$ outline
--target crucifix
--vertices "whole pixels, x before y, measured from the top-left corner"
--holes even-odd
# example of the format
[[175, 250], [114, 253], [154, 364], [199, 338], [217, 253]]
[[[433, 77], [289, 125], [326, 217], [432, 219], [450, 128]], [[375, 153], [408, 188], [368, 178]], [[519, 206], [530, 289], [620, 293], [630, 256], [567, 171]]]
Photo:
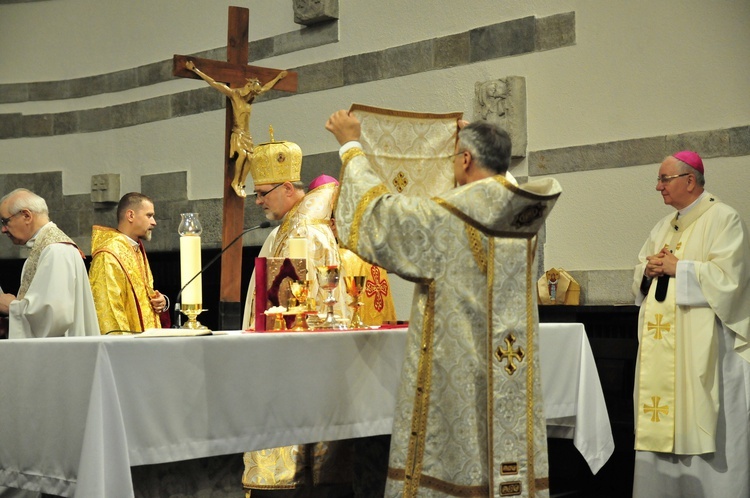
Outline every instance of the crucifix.
[[[244, 178], [247, 173], [252, 150], [246, 150], [253, 145], [249, 133], [249, 107], [255, 96], [268, 90], [272, 87], [277, 90], [292, 92], [297, 91], [297, 73], [248, 65], [249, 47], [249, 9], [229, 6], [227, 50], [227, 62], [174, 54], [173, 61], [173, 76], [204, 80], [227, 96], [222, 227], [222, 247], [226, 249], [221, 258], [221, 269], [219, 315], [219, 330], [239, 329], [241, 325], [241, 280], [242, 244], [226, 248], [228, 244], [240, 235], [244, 226]], [[240, 109], [228, 92], [233, 92], [248, 99], [244, 109]]]

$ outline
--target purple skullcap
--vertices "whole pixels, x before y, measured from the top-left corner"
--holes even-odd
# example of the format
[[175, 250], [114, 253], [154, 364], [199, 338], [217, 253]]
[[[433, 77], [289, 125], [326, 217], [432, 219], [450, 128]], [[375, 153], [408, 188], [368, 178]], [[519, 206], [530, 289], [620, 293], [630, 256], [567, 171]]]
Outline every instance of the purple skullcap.
[[323, 174], [315, 178], [308, 186], [308, 190], [312, 190], [322, 185], [333, 183], [336, 185], [339, 185], [339, 183], [334, 177], [327, 175]]
[[702, 160], [700, 156], [696, 153], [688, 150], [684, 150], [676, 153], [671, 156], [687, 164], [692, 167], [698, 171], [702, 174], [704, 174], [704, 168]]

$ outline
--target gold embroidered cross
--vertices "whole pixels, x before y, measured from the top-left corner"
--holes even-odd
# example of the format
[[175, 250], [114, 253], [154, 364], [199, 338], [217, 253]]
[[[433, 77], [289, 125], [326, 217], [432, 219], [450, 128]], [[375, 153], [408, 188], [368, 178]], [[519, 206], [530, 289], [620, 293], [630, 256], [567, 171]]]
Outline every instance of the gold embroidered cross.
[[504, 340], [506, 347], [505, 351], [500, 345], [497, 349], [495, 355], [500, 362], [507, 360], [505, 367], [506, 372], [512, 376], [517, 369], [517, 367], [513, 362], [514, 359], [519, 362], [523, 361], [525, 355], [523, 349], [519, 346], [514, 352], [512, 346], [516, 339], [514, 335], [511, 332]]
[[671, 324], [667, 323], [662, 323], [663, 315], [661, 314], [656, 314], [655, 317], [656, 319], [656, 323], [650, 322], [647, 323], [647, 327], [649, 331], [654, 331], [654, 339], [661, 340], [662, 338], [662, 331], [668, 332], [671, 328]]
[[405, 189], [409, 182], [407, 178], [403, 173], [404, 172], [400, 172], [393, 178], [393, 183], [395, 187], [399, 193]]
[[668, 415], [669, 411], [669, 406], [659, 406], [660, 398], [659, 396], [652, 396], [652, 401], [653, 405], [651, 407], [644, 403], [644, 413], [649, 414], [647, 413], [652, 413], [651, 420], [653, 422], [660, 422], [659, 414]]

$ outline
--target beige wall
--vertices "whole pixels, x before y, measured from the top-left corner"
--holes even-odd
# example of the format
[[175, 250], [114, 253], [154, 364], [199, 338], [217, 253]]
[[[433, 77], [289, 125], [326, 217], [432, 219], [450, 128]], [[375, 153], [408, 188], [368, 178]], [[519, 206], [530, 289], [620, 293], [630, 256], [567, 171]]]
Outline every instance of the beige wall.
[[[743, 0], [702, 1], [698, 0], [635, 0], [627, 2], [474, 0], [470, 2], [439, 0], [426, 2], [344, 0], [340, 1], [339, 42], [259, 61], [259, 65], [282, 68], [294, 67], [425, 40], [517, 18], [575, 12], [576, 42], [572, 46], [273, 100], [254, 105], [251, 129], [257, 143], [266, 139], [268, 124], [273, 124], [277, 139], [294, 140], [307, 155], [335, 150], [337, 146], [322, 125], [332, 111], [358, 102], [387, 107], [439, 112], [461, 110], [471, 117], [474, 82], [514, 75], [526, 77], [528, 104], [528, 149], [533, 151], [750, 125], [750, 2]], [[170, 59], [173, 53], [192, 53], [226, 45], [227, 4], [249, 7], [251, 40], [302, 29], [293, 23], [292, 1], [142, 0], [107, 2], [88, 0], [53, 0], [0, 6], [0, 84], [60, 80], [112, 72]], [[62, 170], [64, 194], [88, 193], [91, 174], [121, 173], [122, 192], [140, 189], [140, 175], [187, 170], [190, 199], [220, 198], [224, 112], [218, 111], [114, 130], [34, 139], [0, 139], [1, 173]], [[653, 189], [658, 164], [621, 167], [614, 161], [610, 168], [555, 175], [565, 190], [548, 223], [544, 265], [576, 270], [618, 270], [631, 268], [643, 239], [656, 220], [669, 212]], [[201, 87], [201, 82], [179, 80], [122, 92], [70, 100], [0, 104], [0, 113], [34, 114], [100, 107]], [[748, 156], [711, 158], [706, 161], [708, 188], [750, 219]], [[518, 176], [528, 173], [525, 160], [513, 172]]]

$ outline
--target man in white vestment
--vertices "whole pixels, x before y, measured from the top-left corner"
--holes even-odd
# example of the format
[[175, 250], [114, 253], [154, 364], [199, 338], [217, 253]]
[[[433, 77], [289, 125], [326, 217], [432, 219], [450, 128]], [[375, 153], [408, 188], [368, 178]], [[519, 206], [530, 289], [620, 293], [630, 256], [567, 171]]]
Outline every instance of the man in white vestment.
[[[253, 179], [257, 205], [263, 209], [267, 219], [281, 221], [264, 242], [259, 257], [290, 258], [290, 238], [300, 236], [305, 238], [308, 271], [315, 271], [316, 266], [340, 264], [338, 246], [330, 226], [330, 221], [336, 184], [314, 182], [308, 193], [300, 179], [302, 153], [298, 146], [290, 142], [276, 142], [270, 141], [255, 148], [250, 170]], [[335, 441], [297, 445], [246, 452], [243, 456], [245, 466], [241, 482], [249, 497], [271, 496], [275, 498], [322, 495], [333, 498], [350, 494], [352, 478], [352, 441]], [[248, 291], [243, 319], [243, 329], [254, 328], [254, 295], [255, 287], [253, 274]], [[314, 272], [310, 279], [310, 295], [322, 304], [326, 291], [318, 287]], [[347, 304], [339, 301], [338, 305], [342, 310]], [[281, 358], [279, 368], [285, 368]]]
[[691, 151], [681, 151], [666, 158], [660, 166], [656, 189], [662, 195], [664, 203], [677, 209], [656, 224], [642, 248], [634, 276], [633, 291], [640, 306], [639, 327], [639, 347], [634, 394], [636, 439], [636, 456], [633, 495], [637, 497], [750, 497], [750, 311], [750, 241], [747, 228], [736, 211], [705, 190], [704, 165], [699, 155]]
[[26, 189], [17, 189], [0, 199], [0, 214], [3, 231], [14, 244], [28, 246], [30, 252], [22, 270], [21, 281], [17, 296], [5, 293], [0, 295], [0, 312], [9, 314], [9, 338], [30, 338], [95, 335], [100, 333], [89, 281], [82, 253], [71, 239], [49, 220], [48, 206], [43, 198]]
[[373, 169], [360, 143], [360, 121], [344, 109], [333, 114], [326, 125], [341, 145], [342, 168], [340, 192], [335, 211], [341, 244], [371, 262], [416, 284], [409, 325], [410, 331], [394, 419], [385, 495], [390, 497], [499, 496], [545, 497], [549, 495], [546, 431], [540, 387], [534, 257], [537, 233], [562, 190], [554, 178], [537, 181], [518, 187], [504, 177], [510, 164], [511, 142], [505, 130], [486, 122], [467, 123], [459, 132], [452, 166], [459, 187], [433, 198], [392, 194]]

